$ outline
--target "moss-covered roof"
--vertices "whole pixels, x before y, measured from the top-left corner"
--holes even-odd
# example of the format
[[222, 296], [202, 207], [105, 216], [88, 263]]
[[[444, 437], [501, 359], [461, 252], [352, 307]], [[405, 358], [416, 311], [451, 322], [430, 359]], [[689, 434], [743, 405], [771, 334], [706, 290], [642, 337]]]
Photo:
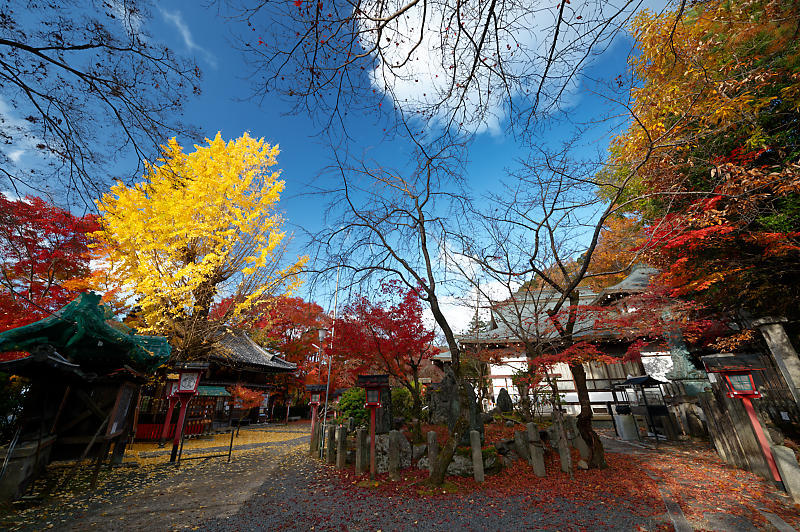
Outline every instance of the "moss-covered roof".
[[126, 366], [143, 373], [150, 373], [167, 361], [171, 351], [170, 345], [165, 337], [136, 335], [114, 327], [107, 322], [107, 308], [102, 305], [100, 296], [94, 293], [84, 293], [50, 316], [36, 322], [0, 333], [0, 351], [30, 351], [38, 345], [51, 345], [62, 355], [81, 366], [81, 370], [101, 373]]

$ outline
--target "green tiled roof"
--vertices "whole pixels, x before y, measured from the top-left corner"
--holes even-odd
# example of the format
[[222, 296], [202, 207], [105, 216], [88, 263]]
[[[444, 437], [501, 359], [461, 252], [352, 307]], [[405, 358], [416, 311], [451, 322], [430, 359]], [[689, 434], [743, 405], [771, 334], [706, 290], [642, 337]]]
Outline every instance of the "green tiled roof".
[[59, 354], [80, 365], [83, 371], [97, 372], [118, 369], [126, 365], [140, 372], [150, 373], [168, 360], [172, 348], [165, 337], [137, 335], [126, 331], [122, 323], [117, 327], [110, 325], [99, 295], [94, 293], [82, 293], [74, 300], [50, 316], [36, 322], [0, 333], [0, 352], [11, 351], [30, 351], [40, 345], [52, 345]]
[[206, 386], [200, 385], [198, 388], [198, 396], [215, 397], [226, 397], [232, 395], [222, 386]]

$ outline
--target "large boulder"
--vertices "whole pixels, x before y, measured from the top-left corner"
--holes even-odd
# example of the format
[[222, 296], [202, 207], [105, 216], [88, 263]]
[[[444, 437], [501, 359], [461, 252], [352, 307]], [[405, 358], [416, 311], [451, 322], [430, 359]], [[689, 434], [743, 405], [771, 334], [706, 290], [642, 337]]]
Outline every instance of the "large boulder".
[[415, 444], [412, 448], [412, 458], [415, 462], [427, 454], [427, 444]]
[[[376, 437], [376, 469], [377, 473], [386, 473], [389, 469], [389, 444], [390, 434], [378, 434]], [[411, 467], [412, 457], [412, 448], [410, 443], [401, 432], [398, 438], [400, 446], [400, 469], [405, 469]], [[367, 438], [368, 444], [369, 447], [369, 438]]]
[[[470, 477], [473, 476], [474, 469], [471, 457], [460, 454], [456, 454], [447, 469], [447, 475]], [[496, 455], [492, 452], [484, 455], [483, 459], [485, 472], [497, 472], [501, 467]], [[418, 469], [428, 470], [428, 459], [427, 456], [420, 459], [417, 464]]]
[[[460, 413], [459, 390], [452, 370], [448, 365], [445, 369], [445, 375], [440, 384], [428, 386], [428, 395], [430, 418], [430, 422], [434, 424], [445, 424], [452, 433]], [[477, 402], [477, 398], [472, 387], [467, 384], [466, 389], [468, 397], [469, 411], [469, 427], [462, 436], [459, 445], [469, 445], [469, 432], [476, 429], [480, 434], [482, 443], [484, 439], [484, 420]]]
[[501, 388], [497, 398], [497, 408], [503, 413], [509, 413], [513, 411], [513, 403], [508, 392], [505, 388]]

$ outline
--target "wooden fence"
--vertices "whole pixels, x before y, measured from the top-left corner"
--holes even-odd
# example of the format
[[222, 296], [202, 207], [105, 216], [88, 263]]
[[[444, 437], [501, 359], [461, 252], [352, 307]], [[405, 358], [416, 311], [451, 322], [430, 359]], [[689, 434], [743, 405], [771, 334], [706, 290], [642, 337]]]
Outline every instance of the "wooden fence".
[[[702, 393], [699, 398], [706, 417], [711, 438], [719, 456], [727, 463], [752, 472], [768, 479], [773, 478], [741, 400], [728, 398], [720, 382], [712, 383], [712, 391]], [[761, 361], [765, 370], [753, 372], [755, 384], [763, 397], [751, 400], [759, 420], [764, 428], [773, 428], [794, 439], [800, 438], [800, 410], [784, 380], [770, 356], [762, 354]], [[767, 430], [768, 437], [778, 433]], [[773, 441], [774, 444], [782, 445], [783, 441]]]

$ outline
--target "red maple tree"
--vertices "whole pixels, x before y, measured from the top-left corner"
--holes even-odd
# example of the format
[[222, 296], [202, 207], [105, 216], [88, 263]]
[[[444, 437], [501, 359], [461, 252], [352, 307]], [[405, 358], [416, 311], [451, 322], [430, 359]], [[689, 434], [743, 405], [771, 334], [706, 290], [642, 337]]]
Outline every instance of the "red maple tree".
[[[414, 416], [418, 422], [421, 417], [422, 398], [419, 376], [421, 365], [439, 351], [433, 345], [434, 331], [426, 326], [423, 320], [422, 303], [416, 290], [406, 288], [395, 282], [387, 282], [380, 286], [384, 301], [372, 301], [361, 295], [343, 309], [342, 316], [335, 324], [335, 336], [332, 343], [332, 351], [335, 357], [347, 358], [352, 373], [363, 373], [369, 371], [389, 374], [393, 381], [409, 391], [412, 397]], [[415, 437], [419, 431], [419, 422], [415, 426]]]
[[18, 327], [42, 319], [65, 305], [79, 294], [81, 283], [74, 280], [86, 277], [89, 273], [89, 233], [99, 229], [95, 216], [90, 214], [78, 217], [37, 197], [13, 200], [0, 193], [0, 331]]
[[[306, 301], [299, 297], [281, 297], [261, 303], [253, 308], [251, 326], [253, 339], [264, 347], [277, 351], [288, 361], [297, 365], [297, 371], [276, 377], [298, 398], [303, 395], [305, 384], [319, 384], [327, 382], [328, 362], [327, 340], [320, 341], [319, 331], [330, 329], [332, 321], [318, 304]], [[331, 388], [334, 389], [349, 382], [349, 377], [344, 369], [344, 361], [334, 359], [331, 370]]]

